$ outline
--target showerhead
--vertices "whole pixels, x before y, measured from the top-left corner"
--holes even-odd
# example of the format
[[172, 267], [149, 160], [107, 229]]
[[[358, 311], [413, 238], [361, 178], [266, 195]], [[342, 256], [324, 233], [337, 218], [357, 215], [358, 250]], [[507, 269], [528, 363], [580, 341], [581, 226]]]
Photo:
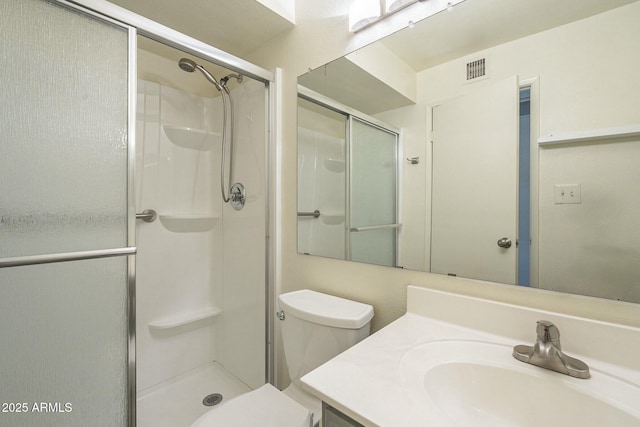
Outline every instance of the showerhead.
[[178, 62], [178, 66], [184, 71], [191, 73], [195, 71], [196, 69], [200, 70], [207, 80], [215, 86], [218, 91], [222, 92], [223, 88], [220, 84], [211, 73], [208, 72], [205, 68], [191, 60], [186, 58], [181, 58]]
[[189, 72], [191, 73], [195, 71], [197, 64], [193, 61], [189, 59], [185, 58], [181, 58], [178, 63], [178, 66], [184, 71]]

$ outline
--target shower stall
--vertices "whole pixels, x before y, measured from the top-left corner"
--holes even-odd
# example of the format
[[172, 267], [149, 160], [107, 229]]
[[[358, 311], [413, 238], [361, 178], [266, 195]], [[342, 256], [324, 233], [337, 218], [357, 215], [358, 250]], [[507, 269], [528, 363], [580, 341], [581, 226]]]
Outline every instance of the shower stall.
[[[172, 59], [183, 52], [164, 51], [163, 47], [144, 39], [139, 42], [138, 70], [136, 173], [136, 207], [157, 212], [157, 220], [150, 222], [139, 221], [137, 229], [137, 319], [138, 425], [154, 427], [190, 424], [209, 408], [202, 403], [206, 396], [214, 394], [226, 399], [264, 384], [266, 372], [265, 283], [265, 227], [266, 185], [266, 93], [264, 84], [249, 77], [223, 79], [232, 72], [215, 64], [199, 65], [207, 74], [183, 72], [184, 59]], [[230, 189], [240, 187], [244, 189], [246, 203]]]
[[[83, 1], [7, 0], [0, 7], [0, 32], [4, 57], [21, 63], [22, 67], [4, 67], [0, 90], [2, 104], [0, 161], [0, 379], [6, 409], [0, 415], [0, 425], [23, 426], [140, 426], [189, 425], [214, 404], [257, 387], [272, 379], [271, 323], [273, 302], [270, 235], [274, 230], [269, 212], [273, 200], [269, 188], [271, 170], [274, 74], [107, 2]], [[201, 73], [185, 73], [181, 57], [202, 68]]]

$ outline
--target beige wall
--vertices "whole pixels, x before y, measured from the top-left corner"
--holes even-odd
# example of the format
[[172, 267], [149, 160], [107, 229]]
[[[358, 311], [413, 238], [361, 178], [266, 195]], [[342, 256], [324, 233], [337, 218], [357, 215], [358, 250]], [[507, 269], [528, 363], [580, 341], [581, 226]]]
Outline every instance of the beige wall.
[[[375, 312], [373, 331], [378, 330], [405, 313], [406, 285], [411, 284], [447, 290], [496, 300], [625, 324], [640, 326], [640, 305], [584, 297], [475, 281], [420, 272], [300, 255], [296, 252], [296, 163], [296, 135], [297, 75], [343, 55], [371, 40], [372, 34], [351, 35], [347, 30], [347, 2], [336, 0], [325, 1], [299, 0], [296, 27], [249, 55], [247, 59], [268, 69], [282, 68], [283, 86], [281, 144], [281, 207], [282, 217], [280, 267], [282, 292], [308, 288], [373, 304]], [[385, 30], [376, 29], [377, 35], [384, 34]], [[386, 28], [389, 33], [394, 28]]]

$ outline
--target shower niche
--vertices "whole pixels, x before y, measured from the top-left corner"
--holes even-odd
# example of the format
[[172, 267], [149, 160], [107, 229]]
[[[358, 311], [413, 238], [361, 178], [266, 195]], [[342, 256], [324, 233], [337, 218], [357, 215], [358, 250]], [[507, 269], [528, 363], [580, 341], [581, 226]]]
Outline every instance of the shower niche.
[[211, 132], [201, 129], [180, 126], [168, 125], [164, 124], [162, 127], [165, 134], [173, 144], [189, 149], [201, 151], [210, 151], [217, 143], [219, 144], [220, 133], [216, 132]]

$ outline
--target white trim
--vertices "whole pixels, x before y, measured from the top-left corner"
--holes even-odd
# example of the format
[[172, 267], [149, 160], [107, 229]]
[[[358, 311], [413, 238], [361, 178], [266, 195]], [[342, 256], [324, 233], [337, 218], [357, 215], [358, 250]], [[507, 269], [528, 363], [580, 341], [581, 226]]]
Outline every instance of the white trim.
[[269, 382], [279, 388], [283, 388], [280, 379], [280, 351], [282, 344], [280, 329], [277, 325], [276, 316], [278, 309], [278, 297], [282, 292], [282, 240], [281, 233], [283, 220], [282, 193], [282, 149], [283, 144], [282, 131], [282, 118], [283, 98], [282, 69], [277, 68], [273, 71], [274, 77], [274, 83], [269, 84], [269, 103], [270, 119], [268, 175], [269, 191], [268, 202], [271, 208], [268, 212], [269, 220], [269, 236], [268, 243], [269, 253], [267, 266], [269, 279], [268, 286], [269, 292], [267, 296], [267, 319], [269, 347], [268, 360], [268, 366], [267, 377]]
[[543, 146], [553, 145], [557, 144], [576, 143], [586, 142], [598, 140], [623, 138], [640, 136], [640, 125], [627, 125], [629, 126], [624, 126], [596, 129], [592, 129], [581, 131], [567, 132], [555, 134], [552, 134], [538, 138], [538, 145]]

